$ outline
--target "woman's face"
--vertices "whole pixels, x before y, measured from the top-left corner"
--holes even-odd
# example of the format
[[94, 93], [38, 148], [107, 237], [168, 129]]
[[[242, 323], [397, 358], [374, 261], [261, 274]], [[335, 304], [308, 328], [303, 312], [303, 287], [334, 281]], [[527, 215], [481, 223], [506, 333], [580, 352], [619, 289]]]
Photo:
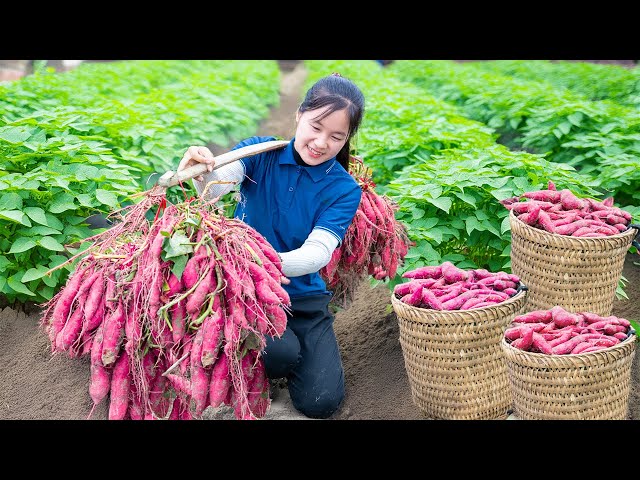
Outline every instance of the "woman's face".
[[321, 164], [336, 156], [346, 142], [349, 129], [349, 121], [346, 109], [335, 111], [320, 120], [317, 117], [326, 111], [329, 107], [296, 114], [297, 127], [295, 135], [294, 147], [306, 164], [313, 166]]

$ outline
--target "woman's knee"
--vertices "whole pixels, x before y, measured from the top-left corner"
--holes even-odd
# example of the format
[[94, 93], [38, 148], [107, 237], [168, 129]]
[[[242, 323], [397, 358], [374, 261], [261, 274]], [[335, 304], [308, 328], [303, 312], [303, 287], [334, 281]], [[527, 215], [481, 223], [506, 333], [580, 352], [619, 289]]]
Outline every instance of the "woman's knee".
[[291, 330], [287, 329], [280, 338], [274, 337], [266, 337], [266, 345], [261, 356], [264, 360], [265, 370], [268, 378], [282, 378], [287, 376], [299, 361], [300, 355], [300, 344], [297, 338]]
[[345, 395], [344, 383], [342, 380], [337, 386], [332, 389], [328, 389], [324, 387], [320, 389], [296, 390], [290, 385], [289, 391], [294, 407], [306, 416], [311, 418], [322, 419], [328, 418], [338, 410], [344, 399]]

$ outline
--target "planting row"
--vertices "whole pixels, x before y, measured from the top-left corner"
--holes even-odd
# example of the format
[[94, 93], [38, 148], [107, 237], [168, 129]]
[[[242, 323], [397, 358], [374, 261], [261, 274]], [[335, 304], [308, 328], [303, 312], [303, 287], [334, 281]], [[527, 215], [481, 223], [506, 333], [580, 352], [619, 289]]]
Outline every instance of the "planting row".
[[456, 104], [470, 117], [496, 129], [501, 135], [501, 142], [514, 147], [525, 148], [537, 153], [543, 153], [551, 161], [570, 164], [593, 178], [602, 189], [602, 194], [616, 197], [624, 205], [637, 205], [640, 201], [640, 168], [637, 138], [640, 131], [640, 116], [637, 109], [623, 106], [610, 101], [591, 101], [586, 97], [562, 88], [554, 88], [548, 83], [492, 73], [481, 68], [480, 64], [461, 64], [450, 61], [398, 61], [387, 67], [402, 79], [420, 86], [427, 92]]

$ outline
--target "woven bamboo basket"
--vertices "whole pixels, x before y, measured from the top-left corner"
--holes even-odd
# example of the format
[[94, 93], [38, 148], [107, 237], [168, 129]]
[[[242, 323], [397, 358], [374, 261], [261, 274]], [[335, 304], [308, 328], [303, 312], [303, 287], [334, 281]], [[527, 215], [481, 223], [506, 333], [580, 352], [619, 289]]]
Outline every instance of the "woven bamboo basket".
[[516, 315], [520, 314], [525, 303], [526, 290], [522, 290], [511, 298], [499, 304], [468, 310], [441, 311], [416, 307], [402, 303], [392, 292], [391, 301], [399, 323], [400, 340], [413, 400], [425, 416], [435, 419], [472, 420], [506, 418], [512, 405], [512, 397], [504, 360], [500, 347], [500, 341], [507, 327]]
[[525, 307], [526, 311], [545, 310], [557, 305], [570, 312], [592, 312], [606, 317], [611, 314], [616, 289], [622, 273], [626, 254], [637, 232], [633, 227], [619, 234], [606, 237], [590, 237], [584, 238], [550, 233], [530, 226], [520, 221], [511, 210], [509, 217], [511, 232], [511, 269], [529, 289]]
[[560, 419], [577, 420], [627, 420], [630, 389], [631, 371], [636, 345], [636, 337], [635, 332], [619, 344], [597, 351], [578, 354], [556, 355], [528, 352], [513, 347], [503, 338], [500, 345], [504, 353], [514, 404], [514, 413], [520, 419], [534, 420]]

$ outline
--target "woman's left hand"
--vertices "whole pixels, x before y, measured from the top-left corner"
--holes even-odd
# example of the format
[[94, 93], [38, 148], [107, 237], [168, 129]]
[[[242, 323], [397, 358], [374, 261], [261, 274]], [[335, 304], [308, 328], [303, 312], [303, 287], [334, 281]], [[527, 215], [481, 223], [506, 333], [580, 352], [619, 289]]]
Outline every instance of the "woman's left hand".
[[[207, 165], [208, 172], [212, 171], [215, 164], [214, 155], [207, 147], [201, 146], [190, 146], [183, 156], [178, 166], [177, 171], [179, 172], [187, 168], [195, 165], [199, 163], [203, 163]], [[199, 176], [194, 179], [200, 182], [204, 181], [203, 176]]]

